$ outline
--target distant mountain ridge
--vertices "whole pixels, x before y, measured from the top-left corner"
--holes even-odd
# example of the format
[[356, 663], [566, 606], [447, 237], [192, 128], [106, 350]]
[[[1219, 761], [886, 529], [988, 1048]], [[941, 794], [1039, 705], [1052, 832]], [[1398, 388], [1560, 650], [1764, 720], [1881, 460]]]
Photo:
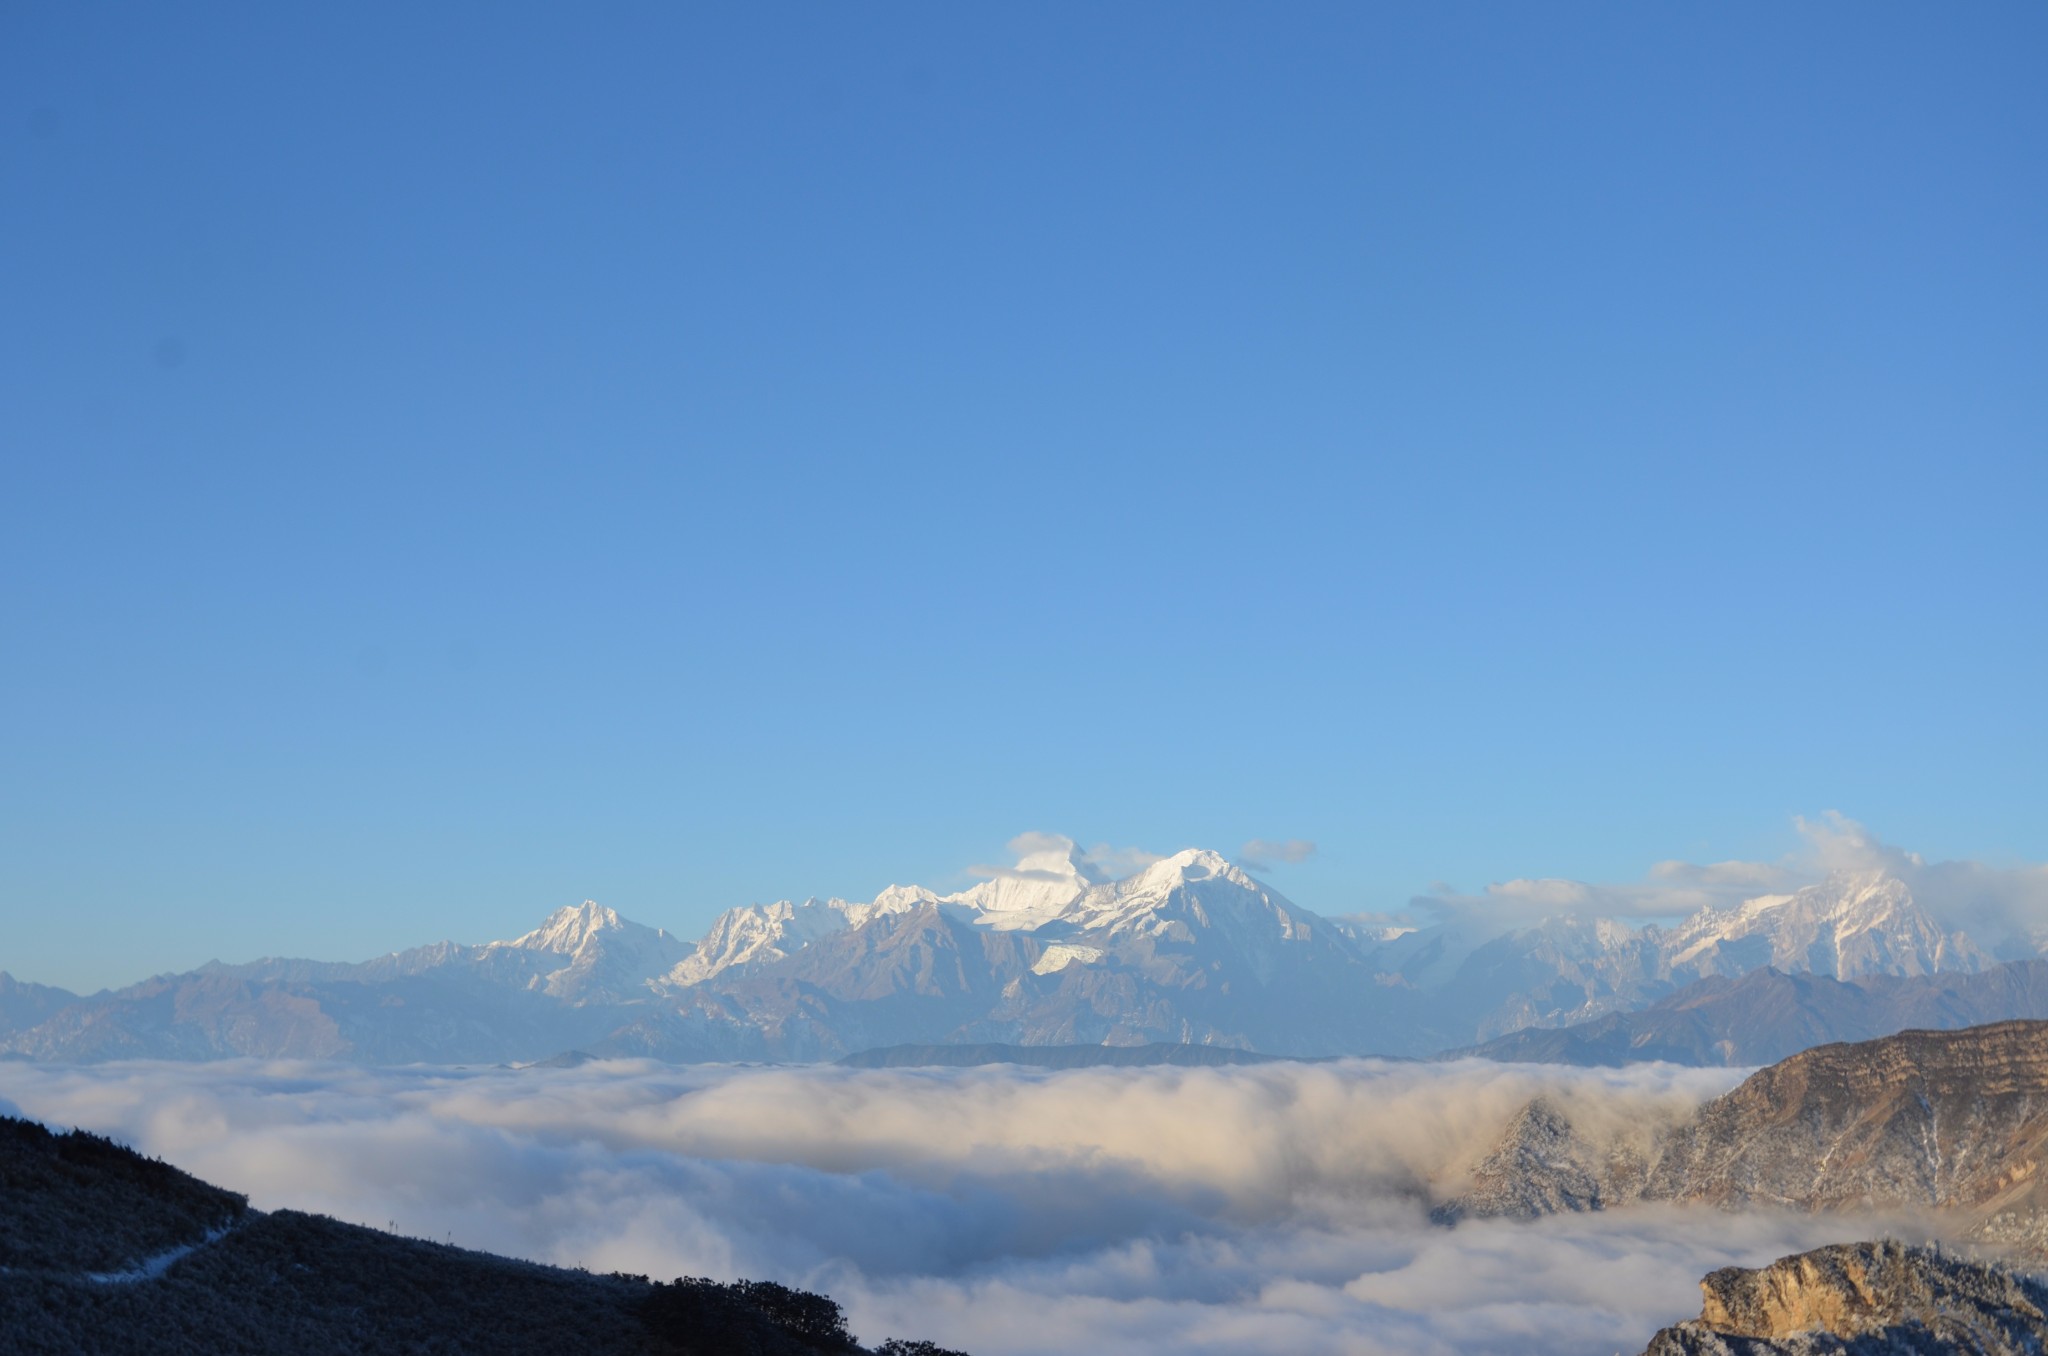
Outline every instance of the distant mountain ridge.
[[1370, 954], [1373, 965], [1435, 995], [1444, 1027], [1469, 1027], [1483, 1040], [1528, 1028], [1565, 1026], [1647, 1006], [1705, 978], [1739, 976], [1767, 967], [1844, 979], [1980, 971], [1996, 962], [1961, 930], [1942, 925], [1915, 900], [1903, 879], [1881, 871], [1840, 872], [1794, 893], [1755, 897], [1731, 908], [1703, 908], [1674, 927], [1631, 927], [1616, 920], [1562, 915], [1522, 929], [1473, 940], [1455, 922], [1382, 941]]
[[860, 1051], [834, 1061], [841, 1066], [861, 1068], [944, 1067], [974, 1067], [1001, 1064], [1053, 1069], [1097, 1067], [1217, 1067], [1267, 1063], [1307, 1057], [1277, 1056], [1219, 1046], [1157, 1043], [1139, 1046], [1071, 1045], [1026, 1046], [993, 1044], [901, 1045]]
[[[206, 966], [85, 998], [0, 976], [0, 1054], [41, 1059], [288, 1057], [390, 1062], [531, 1063], [569, 1051], [678, 1061], [837, 1059], [865, 1049], [905, 1045], [1196, 1045], [1288, 1056], [1363, 1054], [1414, 1057], [1466, 1046], [1493, 1057], [1598, 1062], [1656, 1057], [1691, 1063], [1755, 1062], [1796, 1042], [1875, 1034], [1893, 1019], [1948, 1026], [1992, 1016], [2048, 1016], [2048, 980], [1993, 963], [1970, 937], [1927, 914], [1901, 878], [1880, 872], [1837, 875], [1798, 891], [1701, 911], [1672, 929], [1566, 915], [1490, 936], [1455, 921], [1417, 929], [1369, 928], [1302, 909], [1215, 852], [1187, 849], [1113, 879], [1069, 841], [1039, 839], [1015, 866], [955, 894], [894, 885], [869, 901], [780, 901], [725, 911], [695, 944], [586, 900], [507, 942], [432, 944], [358, 963], [278, 959]], [[1773, 990], [1772, 970], [1796, 974], [1803, 997]], [[1737, 1007], [1731, 984], [1763, 974]]]
[[1849, 982], [1814, 973], [1785, 973], [1769, 967], [1735, 978], [1712, 975], [1638, 1011], [1611, 1014], [1562, 1028], [1525, 1028], [1472, 1047], [1446, 1052], [1504, 1061], [1613, 1066], [1650, 1060], [1705, 1066], [1747, 1067], [1771, 1063], [1818, 1044], [1869, 1039], [1912, 1028], [1944, 1030], [2022, 1018], [2048, 1018], [2048, 960], [2014, 961], [1979, 971], [1906, 976], [1877, 975]]

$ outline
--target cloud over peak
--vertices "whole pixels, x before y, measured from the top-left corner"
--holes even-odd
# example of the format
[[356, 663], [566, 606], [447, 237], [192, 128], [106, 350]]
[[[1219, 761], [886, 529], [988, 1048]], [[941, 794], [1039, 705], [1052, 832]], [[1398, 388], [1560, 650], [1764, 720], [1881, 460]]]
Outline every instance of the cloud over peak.
[[1459, 923], [1480, 934], [1523, 928], [1557, 915], [1672, 922], [1707, 908], [1726, 909], [1762, 895], [1787, 894], [1839, 873], [1885, 872], [1903, 879], [1918, 903], [1945, 925], [1966, 931], [2003, 959], [2039, 955], [2038, 941], [2048, 938], [2048, 865], [2000, 867], [1972, 861], [1929, 861], [1921, 855], [1887, 842], [1857, 820], [1830, 809], [1814, 817], [1794, 818], [1801, 846], [1779, 860], [1696, 863], [1675, 859], [1655, 862], [1640, 880], [1602, 883], [1560, 878], [1517, 878], [1490, 884], [1473, 894], [1440, 885], [1410, 902], [1410, 920]]
[[986, 879], [1010, 879], [1052, 881], [1071, 879], [1071, 871], [1050, 865], [1032, 865], [1034, 858], [1040, 862], [1056, 857], [1077, 866], [1084, 875], [1105, 880], [1123, 879], [1162, 859], [1164, 855], [1140, 849], [1102, 843], [1083, 849], [1069, 836], [1029, 830], [1012, 838], [1005, 846], [1015, 860], [1015, 865], [975, 864], [965, 868], [968, 875]]
[[1238, 860], [1245, 867], [1255, 871], [1270, 870], [1275, 864], [1297, 864], [1306, 860], [1316, 852], [1317, 846], [1313, 841], [1296, 838], [1281, 840], [1255, 838], [1248, 841], [1239, 849]]

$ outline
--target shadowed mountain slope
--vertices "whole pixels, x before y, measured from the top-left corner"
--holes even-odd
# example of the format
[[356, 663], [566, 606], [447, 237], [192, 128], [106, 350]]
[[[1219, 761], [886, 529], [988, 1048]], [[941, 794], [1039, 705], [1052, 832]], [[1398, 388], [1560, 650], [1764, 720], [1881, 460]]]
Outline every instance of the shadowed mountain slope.
[[6, 972], [0, 970], [0, 1036], [16, 1030], [25, 1030], [43, 1023], [62, 1010], [81, 1001], [78, 996], [64, 989], [16, 980]]
[[146, 1158], [107, 1139], [78, 1130], [58, 1135], [35, 1122], [0, 1116], [0, 1268], [9, 1272], [38, 1271], [116, 1273], [177, 1248], [193, 1245], [244, 1218], [246, 1198], [212, 1186], [159, 1161]]
[[[641, 1278], [563, 1270], [393, 1235], [295, 1211], [249, 1211], [243, 1199], [94, 1135], [57, 1135], [32, 1122], [0, 1117], [0, 1347], [11, 1353], [296, 1356], [354, 1353], [629, 1356], [861, 1356], [833, 1301], [771, 1283], [682, 1280], [663, 1286]], [[889, 1342], [882, 1356], [948, 1356], [924, 1344]]]

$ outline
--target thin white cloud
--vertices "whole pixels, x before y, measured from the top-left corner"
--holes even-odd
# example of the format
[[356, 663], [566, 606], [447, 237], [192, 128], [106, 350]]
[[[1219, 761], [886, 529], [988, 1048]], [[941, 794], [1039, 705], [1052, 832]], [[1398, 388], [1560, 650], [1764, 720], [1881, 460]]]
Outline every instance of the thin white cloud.
[[1118, 847], [1105, 842], [1096, 844], [1087, 849], [1087, 860], [1101, 874], [1110, 879], [1121, 879], [1137, 873], [1163, 859], [1165, 855], [1134, 847]]
[[1678, 1116], [1734, 1079], [1721, 1070], [1565, 1070], [1490, 1064], [1410, 1065], [1351, 1062], [1184, 1070], [898, 1070], [687, 1068], [621, 1062], [550, 1071], [376, 1069], [298, 1064], [0, 1066], [0, 1092], [40, 1119], [104, 1130], [252, 1197], [259, 1208], [289, 1206], [550, 1262], [661, 1275], [755, 1276], [821, 1289], [840, 1299], [863, 1336], [917, 1335], [984, 1356], [1033, 1356], [1067, 1351], [1389, 1353], [1638, 1351], [1655, 1328], [1695, 1312], [1701, 1274], [1868, 1231], [1862, 1222], [1645, 1209], [1517, 1224], [1479, 1221], [1444, 1230], [1425, 1222], [1429, 1201], [1456, 1189], [1514, 1111], [1539, 1090], [1561, 1101], [1589, 1135], [1619, 1137]]
[[968, 875], [988, 879], [1011, 879], [1053, 881], [1068, 879], [1068, 873], [1055, 870], [1004, 866], [989, 864], [972, 864], [965, 869]]
[[1064, 835], [1035, 831], [1027, 831], [1012, 838], [1006, 845], [1009, 852], [1020, 860], [1031, 855], [1042, 853], [1067, 853], [1075, 847], [1074, 840]]
[[1882, 870], [1902, 872], [1926, 865], [1920, 856], [1882, 842], [1862, 824], [1834, 810], [1827, 810], [1815, 819], [1797, 816], [1793, 822], [1806, 842], [1807, 855], [1812, 865], [1824, 872]]
[[2033, 958], [2048, 944], [2048, 865], [2028, 863], [2000, 865], [1968, 860], [1930, 861], [1920, 855], [1884, 841], [1860, 823], [1831, 810], [1814, 820], [1796, 820], [1813, 862], [1827, 871], [1887, 871], [1903, 879], [1917, 901], [1946, 926], [1962, 929], [2001, 959]]
[[2048, 866], [2034, 864], [2000, 867], [1972, 861], [1933, 861], [1882, 840], [1861, 823], [1833, 810], [1793, 820], [1802, 840], [1799, 849], [1776, 861], [1658, 862], [1638, 881], [1599, 883], [1562, 878], [1518, 878], [1491, 884], [1472, 894], [1440, 885], [1411, 901], [1407, 914], [1356, 915], [1357, 921], [1373, 924], [1453, 922], [1480, 936], [1528, 926], [1558, 915], [1672, 922], [1707, 908], [1729, 908], [1758, 896], [1789, 893], [1839, 872], [1885, 871], [1903, 879], [1921, 905], [1946, 925], [1965, 930], [1982, 945], [2005, 958], [2034, 957], [2048, 938]]
[[1246, 842], [1239, 850], [1238, 861], [1250, 870], [1261, 871], [1270, 870], [1274, 864], [1298, 864], [1317, 852], [1317, 846], [1313, 841], [1302, 839], [1272, 840], [1255, 838]]
[[1656, 864], [1642, 881], [1615, 883], [1595, 883], [1563, 878], [1519, 878], [1491, 884], [1473, 895], [1442, 888], [1411, 901], [1412, 917], [1423, 922], [1455, 921], [1481, 934], [1526, 927], [1560, 915], [1668, 922], [1687, 917], [1703, 908], [1728, 908], [1755, 896], [1793, 890], [1818, 878], [1816, 873], [1790, 865], [1733, 861], [1704, 865], [1667, 860]]
[[975, 864], [965, 868], [968, 875], [987, 879], [1068, 880], [1068, 873], [1059, 869], [1023, 865], [1034, 857], [1049, 855], [1074, 858], [1091, 875], [1111, 880], [1127, 877], [1162, 859], [1162, 855], [1137, 848], [1119, 847], [1104, 843], [1083, 850], [1068, 836], [1029, 830], [1012, 838], [1006, 846], [1016, 860], [1016, 865]]

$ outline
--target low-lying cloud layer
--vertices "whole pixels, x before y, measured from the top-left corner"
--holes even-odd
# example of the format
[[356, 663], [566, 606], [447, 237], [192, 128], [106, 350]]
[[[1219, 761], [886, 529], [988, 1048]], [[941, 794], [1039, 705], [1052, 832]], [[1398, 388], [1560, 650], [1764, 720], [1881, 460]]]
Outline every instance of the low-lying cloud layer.
[[1544, 1090], [1596, 1135], [1645, 1134], [1729, 1085], [1731, 1073], [1655, 1066], [1583, 1071], [1483, 1064], [1413, 1065], [1349, 1062], [1212, 1069], [1028, 1071], [693, 1067], [613, 1063], [568, 1070], [379, 1070], [307, 1064], [0, 1065], [0, 1095], [41, 1120], [109, 1132], [271, 1208], [288, 1206], [497, 1252], [601, 1270], [777, 1279], [831, 1292], [866, 1338], [917, 1334], [985, 1356], [1072, 1351], [1378, 1353], [1635, 1351], [1656, 1327], [1694, 1313], [1702, 1273], [1868, 1232], [1869, 1222], [1647, 1208], [1526, 1223], [1427, 1224], [1427, 1205], [1453, 1191], [1527, 1098]]

